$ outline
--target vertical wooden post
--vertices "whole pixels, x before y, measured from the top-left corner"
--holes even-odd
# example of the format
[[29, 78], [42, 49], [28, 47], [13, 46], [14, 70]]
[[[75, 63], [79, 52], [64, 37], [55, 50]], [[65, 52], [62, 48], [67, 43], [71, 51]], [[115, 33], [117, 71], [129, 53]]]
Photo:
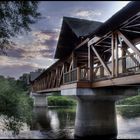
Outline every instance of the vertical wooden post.
[[118, 77], [118, 67], [119, 69], [118, 60], [118, 42], [117, 38], [118, 36], [115, 32], [115, 76]]
[[72, 52], [72, 69], [76, 68], [75, 67], [75, 54], [76, 53]]
[[100, 77], [104, 77], [104, 67], [102, 65], [100, 68]]
[[92, 51], [90, 46], [88, 46], [88, 78], [89, 76], [88, 80], [93, 81], [93, 51]]
[[77, 81], [80, 81], [80, 67], [77, 67]]
[[115, 69], [115, 61], [114, 56], [115, 42], [115, 36], [113, 32], [112, 34], [111, 46], [112, 56], [112, 77], [114, 77], [115, 71], [114, 67]]
[[125, 73], [126, 71], [126, 57], [123, 56], [126, 56], [126, 51], [127, 47], [123, 42], [121, 50], [122, 52], [122, 57], [124, 57], [122, 60], [122, 73]]

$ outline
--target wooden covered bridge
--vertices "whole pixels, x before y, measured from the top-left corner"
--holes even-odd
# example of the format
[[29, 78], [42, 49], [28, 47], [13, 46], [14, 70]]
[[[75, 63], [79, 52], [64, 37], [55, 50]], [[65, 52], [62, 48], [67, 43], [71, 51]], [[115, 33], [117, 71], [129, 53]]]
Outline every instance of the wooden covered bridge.
[[114, 15], [108, 20], [104, 23], [99, 22], [95, 21], [91, 21], [80, 19], [64, 17], [60, 34], [55, 54], [55, 58], [59, 60], [51, 66], [32, 82], [32, 90], [35, 92], [42, 92], [59, 91], [62, 89], [72, 87], [79, 87], [83, 88], [88, 87], [92, 88], [118, 85], [139, 84], [140, 82], [140, 33], [140, 7], [139, 2], [130, 2], [129, 4]]
[[61, 91], [61, 95], [76, 95], [78, 99], [78, 103], [76, 115], [75, 130], [75, 135], [78, 136], [100, 136], [98, 135], [117, 136], [117, 131], [115, 109], [115, 100], [118, 100], [117, 96], [123, 96], [127, 94], [130, 95], [137, 91], [132, 89], [139, 86], [140, 82], [140, 2], [133, 2], [129, 2], [129, 3], [104, 23], [99, 22], [73, 18], [68, 17], [64, 17], [58, 42], [55, 54], [55, 58], [59, 60], [51, 66], [44, 72], [32, 82], [32, 91], [40, 94], [47, 93], [55, 91]]

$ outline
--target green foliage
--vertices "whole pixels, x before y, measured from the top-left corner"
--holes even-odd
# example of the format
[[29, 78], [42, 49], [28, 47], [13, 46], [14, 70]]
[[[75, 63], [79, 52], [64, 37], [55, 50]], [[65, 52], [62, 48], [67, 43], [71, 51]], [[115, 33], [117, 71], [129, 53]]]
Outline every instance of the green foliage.
[[119, 113], [120, 114], [124, 117], [127, 118], [131, 118], [140, 116], [140, 95], [136, 95], [138, 96], [129, 97], [121, 100], [117, 102], [117, 105], [124, 105], [126, 106], [121, 106], [117, 107], [117, 109]]
[[[32, 111], [33, 103], [32, 99], [27, 96], [27, 91], [24, 91], [24, 90], [21, 85], [19, 86], [18, 87], [17, 81], [12, 79], [13, 78], [8, 78], [0, 77], [0, 115], [3, 116], [3, 115], [6, 116], [5, 123], [5, 128], [9, 130], [12, 129], [14, 134], [19, 132], [20, 128], [23, 124], [23, 122], [30, 124], [31, 120]], [[7, 120], [9, 121], [6, 121]]]
[[126, 118], [130, 118], [139, 117], [140, 115], [140, 106], [119, 106], [121, 107], [117, 107], [117, 110], [119, 114], [122, 114], [120, 115]]
[[4, 53], [4, 49], [8, 48], [13, 45], [13, 43], [10, 39], [15, 36], [26, 31], [27, 32], [31, 30], [29, 25], [35, 23], [36, 19], [40, 16], [40, 13], [37, 12], [38, 4], [38, 2], [36, 1], [1, 1], [0, 4], [0, 48]]
[[140, 104], [140, 95], [136, 95], [138, 96], [129, 97], [119, 101], [117, 104], [126, 105], [131, 105]]
[[49, 96], [48, 99], [48, 105], [51, 106], [71, 106], [76, 105], [76, 100], [73, 99], [69, 97], [63, 96]]

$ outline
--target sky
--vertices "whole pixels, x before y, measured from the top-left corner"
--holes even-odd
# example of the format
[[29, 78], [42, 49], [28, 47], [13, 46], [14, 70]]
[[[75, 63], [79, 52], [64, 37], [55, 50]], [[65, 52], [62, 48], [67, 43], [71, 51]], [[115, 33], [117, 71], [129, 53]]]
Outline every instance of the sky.
[[14, 40], [16, 45], [12, 48], [7, 50], [7, 54], [6, 56], [2, 54], [0, 56], [0, 75], [14, 77], [17, 79], [24, 73], [29, 73], [29, 72], [37, 70], [39, 68], [45, 68], [45, 69], [55, 62], [54, 56], [61, 27], [63, 19], [63, 16], [70, 17], [78, 18], [97, 21], [104, 22], [107, 20], [118, 11], [126, 5], [130, 1], [40, 1], [38, 7], [38, 12], [42, 13], [41, 14], [41, 17], [36, 23], [31, 25], [31, 27], [32, 31], [27, 34], [21, 35], [20, 34], [17, 38], [13, 38], [13, 42]]

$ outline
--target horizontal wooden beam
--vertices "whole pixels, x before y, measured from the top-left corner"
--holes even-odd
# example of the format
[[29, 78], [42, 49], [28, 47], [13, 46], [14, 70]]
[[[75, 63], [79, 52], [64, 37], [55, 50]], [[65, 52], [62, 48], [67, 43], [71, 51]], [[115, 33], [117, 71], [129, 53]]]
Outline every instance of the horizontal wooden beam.
[[61, 91], [60, 87], [58, 88], [52, 88], [41, 90], [35, 92], [39, 93], [48, 93], [57, 91]]
[[109, 86], [122, 85], [132, 84], [136, 84], [140, 83], [140, 73], [139, 75], [137, 74], [138, 75], [125, 76], [118, 78], [111, 79], [107, 80], [105, 80], [94, 82], [92, 84], [92, 88], [103, 87]]

